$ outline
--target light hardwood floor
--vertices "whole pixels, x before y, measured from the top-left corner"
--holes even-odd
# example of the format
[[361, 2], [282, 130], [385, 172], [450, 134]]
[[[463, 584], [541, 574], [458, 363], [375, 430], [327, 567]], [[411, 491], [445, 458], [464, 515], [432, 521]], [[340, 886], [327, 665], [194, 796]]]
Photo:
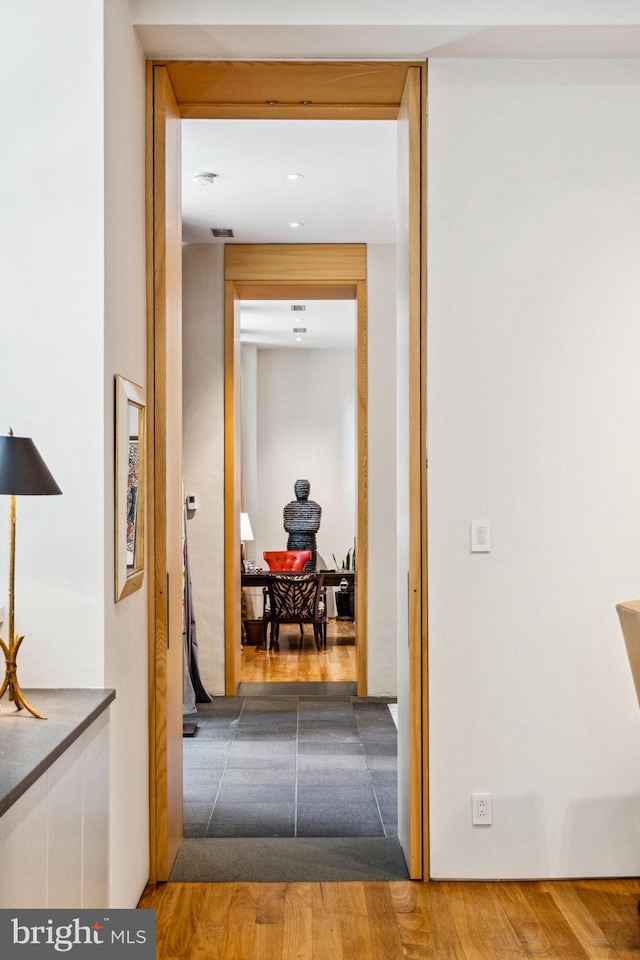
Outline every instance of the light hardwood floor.
[[640, 945], [637, 899], [640, 894], [640, 880], [589, 881], [487, 883], [482, 882], [298, 883], [171, 883], [147, 886], [139, 906], [157, 909], [157, 960], [340, 960], [555, 960], [638, 960]]
[[357, 681], [356, 650], [354, 636], [354, 624], [330, 620], [327, 633], [327, 648], [317, 652], [311, 626], [306, 626], [303, 647], [299, 650], [299, 629], [297, 625], [282, 625], [280, 632], [279, 648], [273, 651], [246, 645], [242, 652], [240, 680], [246, 682]]

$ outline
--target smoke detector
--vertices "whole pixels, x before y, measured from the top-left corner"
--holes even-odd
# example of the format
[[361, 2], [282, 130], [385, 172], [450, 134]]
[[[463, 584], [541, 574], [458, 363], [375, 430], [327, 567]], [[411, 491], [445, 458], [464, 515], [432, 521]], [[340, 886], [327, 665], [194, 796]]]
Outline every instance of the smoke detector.
[[193, 182], [203, 186], [207, 185], [211, 185], [215, 182], [216, 174], [212, 172], [201, 172], [193, 175]]

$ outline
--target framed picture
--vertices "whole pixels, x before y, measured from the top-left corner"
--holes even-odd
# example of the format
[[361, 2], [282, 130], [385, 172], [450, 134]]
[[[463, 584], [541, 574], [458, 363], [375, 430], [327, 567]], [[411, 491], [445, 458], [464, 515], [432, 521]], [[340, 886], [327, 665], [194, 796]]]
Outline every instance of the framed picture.
[[252, 560], [244, 560], [242, 563], [244, 573], [255, 573], [255, 562]]
[[138, 385], [120, 376], [116, 376], [115, 457], [115, 598], [117, 602], [141, 587], [144, 578], [145, 470], [145, 423], [146, 407], [144, 389]]

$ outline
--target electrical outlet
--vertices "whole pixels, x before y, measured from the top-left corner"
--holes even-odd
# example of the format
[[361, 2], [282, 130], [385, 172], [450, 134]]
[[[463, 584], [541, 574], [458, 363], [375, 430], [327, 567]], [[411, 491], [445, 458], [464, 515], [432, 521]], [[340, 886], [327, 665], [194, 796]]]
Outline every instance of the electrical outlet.
[[472, 800], [472, 825], [492, 825], [492, 795], [488, 793], [473, 793], [471, 798]]

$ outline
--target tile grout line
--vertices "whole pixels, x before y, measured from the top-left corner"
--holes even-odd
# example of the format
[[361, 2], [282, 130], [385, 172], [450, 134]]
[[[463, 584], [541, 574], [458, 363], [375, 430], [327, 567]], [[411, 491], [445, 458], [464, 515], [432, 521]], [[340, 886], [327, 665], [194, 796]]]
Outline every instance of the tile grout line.
[[225, 774], [228, 766], [231, 750], [239, 729], [240, 722], [246, 703], [246, 698], [243, 698], [242, 706], [238, 715], [236, 728], [235, 729], [234, 734], [230, 741], [223, 770], [220, 779], [209, 818], [207, 824], [205, 831], [205, 837], [208, 836], [208, 831], [212, 821], [216, 806], [223, 783]]
[[368, 760], [367, 753], [362, 735], [362, 731], [358, 719], [358, 713], [352, 705], [356, 725], [361, 743], [366, 766], [369, 776], [379, 819], [383, 828], [383, 833], [385, 838], [388, 838], [387, 830], [385, 822], [381, 812], [376, 790]]

